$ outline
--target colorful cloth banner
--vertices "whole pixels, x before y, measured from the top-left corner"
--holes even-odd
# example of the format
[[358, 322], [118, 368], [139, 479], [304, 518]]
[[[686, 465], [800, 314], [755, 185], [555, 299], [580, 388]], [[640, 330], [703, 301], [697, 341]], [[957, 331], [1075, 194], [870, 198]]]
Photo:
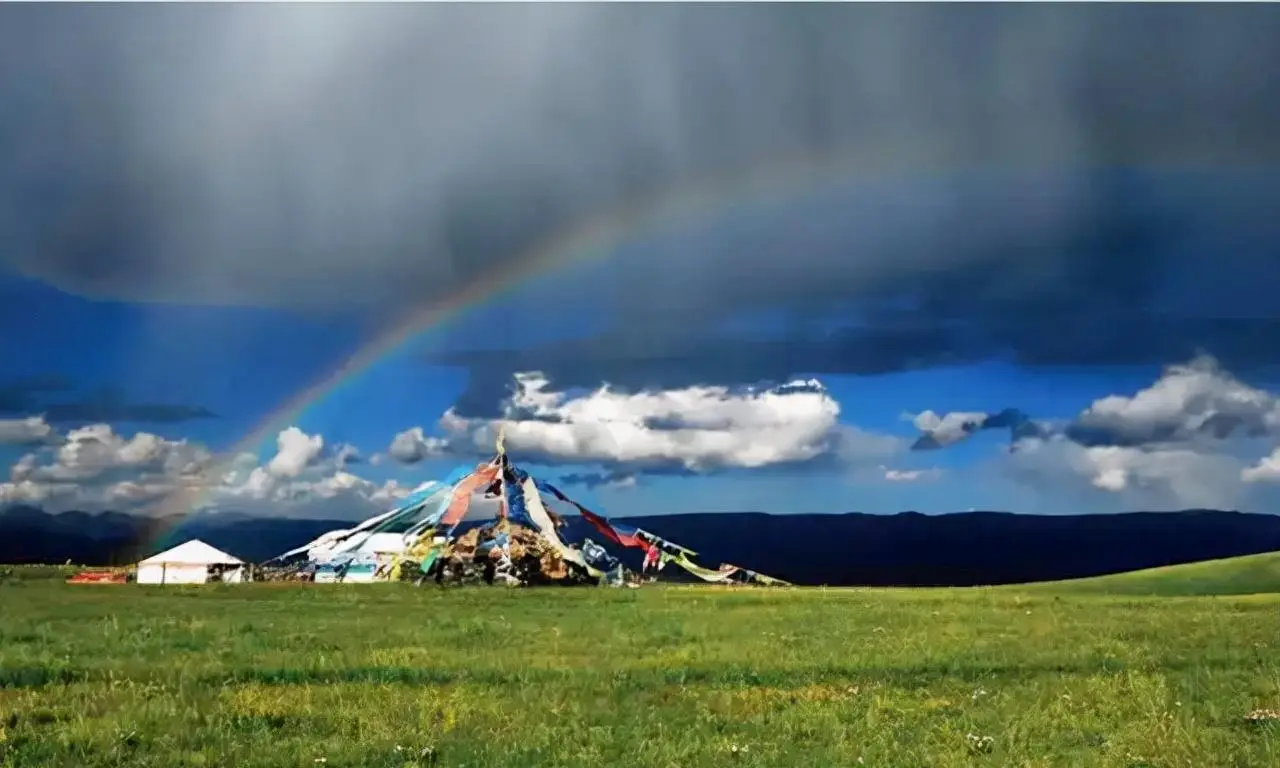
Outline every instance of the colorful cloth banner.
[[725, 582], [740, 569], [733, 566], [722, 566], [720, 570], [713, 570], [702, 567], [694, 563], [682, 553], [677, 555], [668, 556], [668, 562], [672, 562], [701, 579], [710, 582]]
[[642, 565], [642, 571], [646, 572], [653, 568], [658, 568], [661, 559], [662, 551], [655, 544], [646, 549]]
[[526, 507], [523, 492], [517, 480], [508, 477], [502, 484], [503, 492], [501, 504], [506, 510], [506, 520], [537, 530], [538, 526], [530, 516]]
[[447, 529], [452, 529], [463, 519], [469, 507], [472, 497], [477, 490], [492, 483], [499, 473], [496, 465], [491, 464], [479, 468], [456, 485], [447, 509], [440, 521], [440, 526]]
[[697, 555], [697, 552], [669, 541], [647, 531], [642, 529], [636, 528], [636, 535], [653, 543], [662, 548], [691, 556]]
[[605, 548], [588, 538], [584, 540], [581, 546], [582, 554], [589, 564], [602, 571], [607, 572], [616, 568], [619, 564], [618, 560], [609, 554]]
[[749, 580], [758, 582], [767, 586], [793, 586], [788, 582], [762, 574], [742, 567], [741, 571]]
[[553, 547], [563, 560], [574, 563], [585, 569], [592, 576], [598, 578], [604, 574], [588, 564], [580, 551], [569, 547], [560, 539], [553, 523], [538, 494], [536, 483], [532, 478], [526, 477], [521, 485], [521, 494], [525, 511], [545, 540]]
[[636, 530], [614, 524], [563, 494], [559, 489], [548, 483], [538, 480], [536, 485], [541, 489], [550, 493], [559, 500], [575, 507], [583, 518], [606, 538], [623, 547], [648, 549], [648, 544], [636, 534]]
[[408, 495], [401, 502], [398, 508], [402, 513], [379, 524], [376, 531], [381, 531], [405, 520], [412, 519], [424, 510], [434, 506], [439, 507], [424, 519], [414, 523], [404, 532], [407, 536], [429, 527], [434, 527], [443, 513], [445, 506], [454, 486], [471, 473], [472, 469], [464, 466], [454, 468], [442, 482], [431, 481], [429, 485]]
[[424, 509], [430, 510], [425, 516], [407, 529], [404, 534], [405, 541], [410, 542], [421, 537], [425, 531], [433, 531], [437, 527], [447, 508], [452, 498], [454, 488], [452, 484], [441, 489], [428, 498], [423, 500], [419, 509], [419, 513]]

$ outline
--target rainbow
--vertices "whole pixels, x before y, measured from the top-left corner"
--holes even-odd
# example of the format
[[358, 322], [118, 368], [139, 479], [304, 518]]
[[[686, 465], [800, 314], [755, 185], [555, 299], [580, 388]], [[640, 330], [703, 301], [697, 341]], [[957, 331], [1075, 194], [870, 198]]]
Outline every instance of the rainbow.
[[[220, 476], [240, 453], [257, 450], [261, 444], [350, 379], [360, 375], [392, 353], [439, 325], [548, 272], [607, 257], [618, 247], [638, 237], [740, 207], [785, 200], [800, 192], [851, 179], [855, 169], [863, 179], [882, 178], [889, 168], [904, 173], [910, 168], [948, 167], [953, 173], [960, 170], [944, 148], [906, 145], [893, 148], [878, 147], [872, 155], [865, 150], [787, 158], [746, 171], [723, 174], [663, 194], [631, 200], [583, 220], [524, 251], [499, 270], [477, 278], [446, 299], [410, 311], [344, 360], [339, 367], [283, 402], [216, 458], [209, 475]], [[152, 543], [210, 501], [213, 492], [205, 486], [179, 490], [162, 499], [153, 511], [153, 528], [148, 532]], [[1033, 161], [1025, 170], [1045, 167]]]

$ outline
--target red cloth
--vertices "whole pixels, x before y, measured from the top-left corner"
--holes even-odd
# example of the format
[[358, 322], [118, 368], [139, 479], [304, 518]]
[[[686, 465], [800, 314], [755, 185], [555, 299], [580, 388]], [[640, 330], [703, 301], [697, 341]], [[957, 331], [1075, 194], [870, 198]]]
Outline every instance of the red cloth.
[[646, 547], [646, 543], [635, 534], [624, 534], [619, 532], [605, 519], [578, 504], [574, 503], [582, 516], [605, 537], [621, 546], [635, 548]]
[[648, 543], [636, 533], [625, 534], [619, 531], [611, 525], [609, 521], [567, 497], [552, 485], [547, 487], [560, 501], [572, 504], [589, 523], [606, 538], [621, 546], [632, 548], [648, 548]]
[[449, 505], [439, 524], [440, 528], [450, 528], [457, 525], [465, 515], [469, 507], [472, 495], [479, 489], [491, 483], [498, 474], [498, 468], [494, 466], [485, 466], [465, 478], [457, 485]]
[[642, 569], [646, 571], [657, 566], [660, 555], [660, 550], [657, 546], [647, 545], [643, 563]]

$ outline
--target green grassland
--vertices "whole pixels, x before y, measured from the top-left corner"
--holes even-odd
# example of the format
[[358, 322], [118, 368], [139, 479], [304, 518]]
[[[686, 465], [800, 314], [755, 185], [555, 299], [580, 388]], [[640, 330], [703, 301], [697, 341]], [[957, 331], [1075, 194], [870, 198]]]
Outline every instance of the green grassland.
[[1120, 595], [1209, 596], [1242, 595], [1273, 592], [1280, 592], [1280, 553], [1262, 554], [1137, 571], [1095, 578], [1043, 584], [1035, 587], [1078, 594], [1086, 593]]
[[1083, 581], [1012, 588], [933, 590], [697, 588], [591, 589], [416, 588], [400, 585], [148, 587], [62, 584], [60, 570], [29, 569], [0, 581], [0, 765], [7, 766], [753, 766], [1280, 766], [1280, 723], [1248, 723], [1253, 709], [1280, 709], [1280, 570], [1273, 555]]

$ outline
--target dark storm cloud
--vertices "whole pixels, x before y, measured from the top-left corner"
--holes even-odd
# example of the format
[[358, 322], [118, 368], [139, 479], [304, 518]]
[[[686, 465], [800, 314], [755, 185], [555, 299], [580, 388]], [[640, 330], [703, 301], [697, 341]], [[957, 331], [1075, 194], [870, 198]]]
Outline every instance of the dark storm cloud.
[[[776, 196], [776, 173], [741, 181], [735, 174], [794, 158], [853, 183], [639, 244], [591, 286], [608, 307], [613, 328], [593, 342], [551, 346], [504, 358], [456, 353], [450, 359], [473, 370], [471, 399], [486, 400], [515, 368], [543, 367], [560, 383], [781, 380], [796, 372], [878, 372], [1004, 355], [1028, 364], [1169, 360], [1171, 350], [1196, 342], [1223, 358], [1257, 359], [1259, 345], [1280, 340], [1268, 318], [1280, 316], [1280, 270], [1259, 268], [1280, 242], [1273, 210], [1280, 183], [1263, 172], [1204, 182], [1192, 172], [1167, 179], [1083, 170], [1108, 165], [1257, 166], [1280, 157], [1280, 102], [1271, 95], [1280, 58], [1280, 10], [1270, 6], [544, 5], [514, 6], [8, 6], [0, 14], [0, 260], [72, 290], [137, 299], [306, 305], [422, 306], [506, 265], [534, 243], [621, 204], [720, 177], [718, 197]], [[781, 341], [715, 333], [718, 320], [763, 308], [782, 310], [792, 325]], [[938, 170], [984, 170], [918, 184], [869, 183], [899, 170], [918, 176]], [[497, 339], [518, 348], [520, 329], [538, 321], [535, 307]], [[815, 330], [812, 317], [838, 309], [846, 322]], [[1047, 181], [1030, 170], [1067, 169]]]
[[[214, 413], [203, 407], [183, 404], [132, 402], [121, 393], [108, 389], [82, 395], [77, 399], [65, 399], [66, 393], [74, 393], [75, 387], [69, 380], [61, 376], [48, 375], [21, 379], [0, 384], [0, 416], [42, 415], [50, 423], [108, 423], [131, 422], [174, 423], [216, 417]], [[50, 400], [51, 396], [64, 395]]]
[[[840, 152], [893, 168], [1031, 162], [1075, 166], [1155, 158], [1194, 162], [1274, 157], [1280, 106], [1269, 91], [1280, 60], [1280, 13], [1270, 7], [660, 6], [246, 6], [210, 7], [6, 7], [0, 16], [0, 100], [5, 112], [0, 188], [7, 257], [24, 270], [74, 288], [130, 297], [207, 301], [370, 302], [439, 296], [588, 213], [722, 171], [754, 168], [782, 157]], [[829, 276], [803, 273], [833, 255], [820, 246], [792, 255], [799, 277], [783, 284], [791, 292], [830, 284]], [[767, 250], [743, 267], [768, 267]], [[763, 278], [743, 293], [770, 292]], [[957, 257], [935, 253], [940, 266]]]
[[883, 327], [869, 331], [843, 330], [820, 339], [793, 338], [772, 341], [682, 333], [608, 333], [587, 339], [551, 343], [526, 349], [463, 351], [429, 357], [430, 361], [469, 369], [469, 383], [455, 406], [463, 416], [493, 416], [511, 390], [513, 372], [536, 370], [546, 373], [557, 390], [580, 388], [594, 389], [604, 381], [628, 390], [681, 388], [704, 383], [782, 383], [804, 372], [884, 373], [948, 362], [969, 362], [982, 359], [995, 349], [980, 345], [967, 350], [945, 329], [895, 329]]
[[[1274, 350], [1280, 349], [1280, 320], [1243, 317], [1190, 317], [1148, 312], [1139, 301], [1131, 311], [1100, 307], [1088, 285], [1079, 287], [1074, 306], [1054, 311], [1033, 307], [1036, 296], [1005, 314], [980, 307], [970, 314], [938, 320], [922, 313], [914, 317], [881, 318], [879, 324], [864, 323], [832, 332], [774, 340], [694, 334], [637, 337], [629, 333], [608, 333], [588, 339], [551, 343], [524, 349], [459, 351], [429, 357], [429, 361], [466, 368], [471, 375], [456, 407], [465, 416], [496, 416], [500, 402], [510, 393], [513, 372], [540, 370], [560, 388], [595, 388], [602, 380], [626, 390], [671, 388], [703, 383], [782, 382], [800, 375], [872, 375], [1003, 358], [1025, 366], [1099, 366], [1130, 364], [1153, 366], [1192, 358], [1196, 353], [1210, 349], [1228, 370], [1246, 372], [1275, 366]], [[917, 323], [916, 329], [893, 328], [894, 323]]]

